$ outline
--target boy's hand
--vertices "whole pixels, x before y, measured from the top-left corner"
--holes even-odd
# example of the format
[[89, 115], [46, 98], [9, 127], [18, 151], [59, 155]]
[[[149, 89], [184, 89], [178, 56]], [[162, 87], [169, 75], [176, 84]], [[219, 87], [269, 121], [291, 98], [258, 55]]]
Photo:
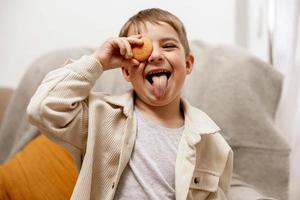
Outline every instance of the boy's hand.
[[102, 64], [103, 68], [103, 70], [107, 70], [115, 68], [120, 67], [125, 60], [126, 64], [128, 62], [132, 64], [133, 65], [139, 65], [139, 61], [133, 58], [133, 55], [131, 45], [141, 45], [143, 44], [143, 40], [141, 39], [141, 35], [131, 35], [133, 36], [125, 37], [118, 37], [109, 39], [102, 44], [93, 54], [94, 57]]

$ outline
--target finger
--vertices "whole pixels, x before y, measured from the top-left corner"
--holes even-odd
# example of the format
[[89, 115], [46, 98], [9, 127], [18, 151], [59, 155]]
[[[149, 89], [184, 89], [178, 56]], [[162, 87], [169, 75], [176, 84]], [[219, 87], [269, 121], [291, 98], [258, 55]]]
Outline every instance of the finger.
[[140, 46], [143, 45], [144, 41], [140, 38], [132, 37], [128, 37], [127, 40], [130, 44], [131, 45], [136, 45]]
[[137, 66], [140, 68], [144, 68], [146, 63], [144, 62], [139, 62], [141, 63]]
[[119, 38], [115, 41], [117, 41], [117, 43], [119, 50], [120, 55], [124, 57], [126, 53], [126, 47], [123, 40], [120, 38]]
[[123, 67], [135, 67], [139, 66], [140, 62], [135, 59], [123, 59], [121, 65]]
[[136, 34], [134, 35], [130, 35], [126, 37], [129, 38], [134, 38], [141, 39], [142, 37], [142, 35], [140, 34]]
[[124, 45], [125, 49], [125, 56], [124, 54], [125, 59], [127, 59], [132, 58], [133, 54], [132, 51], [131, 46], [126, 38], [121, 38], [122, 41]]
[[111, 41], [111, 43], [112, 47], [116, 50], [118, 50], [120, 55], [123, 56], [125, 52], [125, 48], [123, 43], [121, 42], [120, 38], [113, 38]]
[[130, 59], [133, 66], [139, 66], [140, 62], [138, 60], [134, 59]]

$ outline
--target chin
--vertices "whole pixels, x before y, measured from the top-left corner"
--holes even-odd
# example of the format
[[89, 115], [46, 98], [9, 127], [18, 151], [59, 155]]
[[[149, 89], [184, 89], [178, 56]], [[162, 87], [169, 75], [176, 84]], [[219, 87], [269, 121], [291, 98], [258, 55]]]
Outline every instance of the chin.
[[151, 106], [158, 107], [165, 106], [170, 104], [178, 98], [180, 98], [180, 94], [174, 95], [176, 94], [171, 95], [170, 92], [166, 92], [166, 94], [161, 98], [157, 98], [155, 95], [148, 91], [149, 92], [142, 91], [144, 92], [139, 92], [139, 93], [135, 91], [136, 98], [138, 98], [143, 103]]
[[152, 106], [154, 106], [159, 107], [168, 105], [172, 103], [176, 98], [170, 98], [166, 95], [165, 97], [161, 98], [157, 99], [159, 98], [153, 97], [153, 99], [147, 99], [147, 101], [143, 101], [146, 103]]
[[159, 107], [165, 106], [169, 104], [168, 102], [161, 100], [157, 100], [155, 101], [149, 102], [148, 104], [152, 106]]

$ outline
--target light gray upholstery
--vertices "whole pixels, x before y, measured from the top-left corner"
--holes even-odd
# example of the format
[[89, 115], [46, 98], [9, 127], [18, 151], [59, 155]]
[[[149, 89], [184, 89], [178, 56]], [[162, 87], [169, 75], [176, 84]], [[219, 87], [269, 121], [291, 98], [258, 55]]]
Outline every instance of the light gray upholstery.
[[9, 102], [14, 90], [12, 89], [14, 88], [6, 87], [0, 87], [0, 124], [1, 124], [5, 111], [6, 111], [7, 105]]
[[[190, 102], [210, 115], [223, 130], [223, 135], [234, 150], [234, 175], [230, 195], [232, 200], [248, 200], [269, 199], [273, 198], [287, 200], [289, 168], [289, 156], [290, 148], [274, 126], [274, 117], [278, 104], [281, 92], [282, 76], [269, 65], [239, 49], [231, 47], [206, 45], [198, 41], [192, 41], [191, 48], [196, 60], [193, 72], [187, 79], [184, 88], [184, 95]], [[82, 54], [91, 54], [92, 48], [71, 48], [57, 51], [44, 55], [35, 61], [29, 68], [11, 100], [6, 114], [0, 129], [0, 162], [3, 162], [20, 150], [37, 134], [37, 130], [28, 123], [25, 113], [26, 106], [38, 85], [47, 72], [61, 66], [67, 58], [78, 59]], [[97, 82], [93, 90], [117, 93], [125, 92], [130, 86], [121, 76], [120, 68], [106, 72]]]
[[67, 58], [71, 57], [75, 59], [80, 57], [84, 54], [90, 53], [92, 50], [89, 48], [74, 48], [68, 49], [54, 51], [42, 56], [35, 61], [29, 66], [27, 70], [11, 98], [1, 124], [0, 129], [0, 163], [2, 163], [6, 160], [11, 157], [26, 145], [30, 141], [36, 136], [38, 132], [36, 128], [31, 125], [28, 121], [26, 111], [27, 106], [31, 97], [46, 74], [47, 73], [52, 70], [63, 65]]

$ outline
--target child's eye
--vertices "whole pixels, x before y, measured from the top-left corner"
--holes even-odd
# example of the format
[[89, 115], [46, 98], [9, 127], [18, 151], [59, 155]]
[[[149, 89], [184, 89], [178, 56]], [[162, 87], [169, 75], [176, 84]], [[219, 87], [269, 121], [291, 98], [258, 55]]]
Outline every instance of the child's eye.
[[168, 43], [169, 44], [165, 44], [164, 43], [163, 48], [174, 48], [178, 47], [174, 44]]

